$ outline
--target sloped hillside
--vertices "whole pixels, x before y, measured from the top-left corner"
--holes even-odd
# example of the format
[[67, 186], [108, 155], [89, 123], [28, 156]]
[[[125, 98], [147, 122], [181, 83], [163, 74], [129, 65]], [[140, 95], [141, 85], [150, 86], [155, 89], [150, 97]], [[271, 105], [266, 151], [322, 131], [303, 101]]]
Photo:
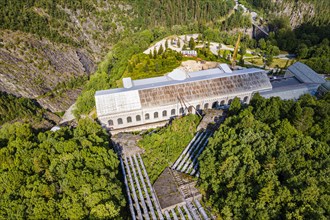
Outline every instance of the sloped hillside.
[[43, 107], [55, 112], [67, 109], [75, 100], [81, 89], [83, 82], [87, 80], [89, 74], [95, 71], [96, 65], [111, 48], [112, 44], [116, 42], [122, 32], [128, 28], [132, 17], [131, 7], [122, 3], [114, 3], [110, 1], [50, 1], [46, 0], [36, 1], [0, 1], [0, 90], [18, 96], [36, 99]]
[[94, 71], [95, 67], [94, 61], [85, 49], [77, 49], [65, 44], [57, 43], [53, 43], [46, 39], [41, 40], [30, 34], [17, 31], [0, 31], [0, 35], [3, 37], [2, 48], [0, 48], [0, 89], [17, 96], [21, 96], [38, 100], [45, 108], [49, 108], [53, 111], [60, 111], [67, 108], [75, 99], [78, 93], [74, 91], [63, 100], [54, 99], [49, 104], [46, 100], [50, 98], [46, 94], [51, 91], [55, 91], [60, 90], [66, 93], [70, 93], [70, 90], [78, 88], [61, 88], [60, 84], [70, 81], [76, 81]]
[[291, 27], [295, 28], [304, 23], [311, 23], [314, 25], [325, 25], [330, 23], [330, 1], [326, 0], [273, 0], [243, 0], [240, 2], [246, 2], [247, 4], [255, 9], [265, 12], [263, 18], [268, 19], [273, 16], [280, 17], [284, 16], [289, 18]]

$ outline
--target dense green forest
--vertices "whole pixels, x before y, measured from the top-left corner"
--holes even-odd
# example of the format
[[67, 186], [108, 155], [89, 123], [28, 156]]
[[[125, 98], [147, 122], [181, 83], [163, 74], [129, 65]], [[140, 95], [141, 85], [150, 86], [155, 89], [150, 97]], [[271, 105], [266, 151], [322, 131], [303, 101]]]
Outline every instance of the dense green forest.
[[45, 128], [52, 127], [58, 120], [58, 116], [44, 109], [37, 103], [33, 100], [22, 97], [17, 97], [0, 91], [0, 127], [7, 122], [13, 122], [18, 121], [23, 122], [27, 122], [32, 124], [33, 128]]
[[213, 207], [213, 211], [222, 219], [329, 219], [330, 211], [329, 179], [330, 169], [330, 95], [329, 93], [319, 100], [309, 95], [304, 95], [296, 102], [292, 100], [281, 100], [277, 98], [265, 99], [258, 95], [253, 98], [249, 107], [241, 109], [236, 109], [237, 114], [227, 118], [210, 140], [206, 149], [200, 157], [200, 186], [206, 195], [207, 203]]
[[181, 53], [168, 49], [162, 47], [162, 45], [159, 49], [154, 51], [148, 55], [143, 53], [135, 55], [133, 55], [129, 62], [126, 70], [123, 75], [123, 77], [130, 77], [133, 79], [140, 79], [153, 77], [165, 75], [163, 74], [170, 72], [181, 64], [182, 57]]
[[[268, 38], [264, 40], [267, 46], [271, 45], [276, 46], [285, 51], [296, 54], [298, 59], [310, 66], [313, 69], [319, 73], [328, 74], [330, 73], [330, 59], [328, 55], [330, 52], [329, 35], [330, 37], [330, 25], [324, 25], [316, 26], [310, 23], [304, 24], [297, 28], [293, 30], [292, 29], [289, 24], [288, 18], [276, 18], [270, 21], [270, 28], [271, 32]], [[263, 49], [259, 41], [258, 46], [259, 48]]]
[[[57, 4], [61, 5], [65, 7], [75, 7], [87, 9], [91, 9], [89, 1], [77, 1], [73, 0], [69, 1], [60, 1], [44, 0], [38, 1], [32, 0], [22, 1], [16, 0], [12, 1], [8, 0], [0, 1], [0, 28], [4, 29], [19, 30], [32, 33], [44, 37], [46, 37], [56, 42], [66, 43], [71, 44], [76, 46], [81, 43], [73, 40], [69, 37], [63, 36], [59, 30], [67, 28], [66, 22], [69, 20], [69, 16], [62, 10], [58, 8]], [[38, 13], [37, 8], [41, 8], [47, 12], [51, 16], [43, 16], [42, 13]]]
[[17, 123], [4, 125], [0, 130], [0, 219], [7, 219], [92, 219], [119, 219], [126, 215], [122, 212], [125, 205], [125, 201], [120, 174], [119, 161], [115, 153], [109, 146], [109, 138], [106, 132], [96, 123], [88, 119], [82, 119], [76, 129], [64, 127], [54, 133], [50, 131], [37, 133], [27, 124]]
[[6, 122], [14, 120], [18, 118], [24, 119], [25, 118], [30, 118], [35, 116], [39, 118], [41, 113], [42, 115], [42, 109], [37, 107], [37, 105], [29, 99], [25, 98], [18, 98], [12, 95], [6, 93], [0, 92], [0, 125], [4, 124]]
[[148, 27], [163, 26], [170, 27], [174, 25], [187, 25], [191, 29], [196, 29], [196, 26], [203, 24], [203, 23], [212, 22], [216, 23], [221, 17], [226, 15], [234, 6], [234, 0], [201, 1], [203, 0], [170, 0], [166, 1], [148, 0], [129, 0], [129, 1], [135, 9], [138, 15], [137, 21], [141, 27]]
[[200, 120], [200, 118], [196, 115], [190, 114], [190, 115], [177, 119], [173, 120], [170, 125], [150, 134], [146, 134], [143, 139], [139, 141], [138, 145], [146, 151], [142, 156], [149, 176], [153, 183], [163, 171], [167, 167], [172, 165], [193, 137]]

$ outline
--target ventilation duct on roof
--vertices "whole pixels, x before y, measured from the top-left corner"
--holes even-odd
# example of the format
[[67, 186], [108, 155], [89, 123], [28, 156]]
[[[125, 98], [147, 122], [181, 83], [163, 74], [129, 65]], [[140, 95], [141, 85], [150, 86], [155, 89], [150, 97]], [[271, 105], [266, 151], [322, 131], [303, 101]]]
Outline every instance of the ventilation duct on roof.
[[220, 69], [223, 71], [225, 72], [223, 73], [232, 73], [232, 71], [228, 65], [226, 64], [219, 64], [218, 67]]
[[187, 77], [187, 76], [186, 72], [180, 69], [175, 69], [167, 75], [170, 78], [174, 80], [176, 80], [181, 81], [186, 79]]
[[124, 88], [131, 88], [133, 85], [132, 79], [129, 77], [127, 78], [123, 78], [123, 84]]

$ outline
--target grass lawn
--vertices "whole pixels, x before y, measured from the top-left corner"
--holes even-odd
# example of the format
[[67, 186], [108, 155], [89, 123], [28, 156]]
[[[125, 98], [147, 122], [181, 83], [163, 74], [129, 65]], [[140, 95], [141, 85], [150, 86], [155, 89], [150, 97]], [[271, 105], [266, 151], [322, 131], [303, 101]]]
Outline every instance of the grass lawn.
[[[278, 59], [274, 58], [272, 64], [271, 63], [270, 68], [278, 67], [280, 68], [284, 68], [287, 63], [288, 60], [284, 59]], [[254, 64], [255, 65], [260, 66], [264, 65], [263, 60], [262, 62], [262, 58], [249, 58], [245, 59], [245, 60]], [[289, 62], [290, 64], [290, 59]]]
[[271, 67], [275, 67], [277, 66], [281, 68], [284, 68], [288, 61], [289, 64], [291, 61], [292, 60], [278, 59], [274, 59], [271, 65]]

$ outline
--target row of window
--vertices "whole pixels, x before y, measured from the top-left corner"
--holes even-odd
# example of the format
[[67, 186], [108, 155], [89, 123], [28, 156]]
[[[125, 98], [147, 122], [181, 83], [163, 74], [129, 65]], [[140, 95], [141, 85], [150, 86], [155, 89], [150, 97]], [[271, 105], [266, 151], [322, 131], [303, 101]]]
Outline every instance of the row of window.
[[[118, 118], [117, 121], [118, 125], [119, 125], [123, 124], [123, 120], [122, 118]], [[127, 123], [132, 123], [132, 116], [131, 118], [130, 116], [126, 118]], [[150, 115], [151, 114], [147, 113], [145, 115], [145, 120], [149, 120], [150, 119]], [[141, 117], [140, 115], [136, 115], [136, 122], [141, 121]], [[171, 116], [174, 116], [176, 114], [176, 110], [174, 109], [172, 109], [171, 112]], [[167, 117], [167, 112], [165, 109], [162, 113], [163, 118], [164, 117]], [[113, 120], [109, 120], [108, 122], [109, 126], [113, 126], [114, 125]], [[158, 112], [154, 112], [154, 119], [158, 118], [159, 117]]]
[[[118, 118], [117, 120], [117, 124], [119, 125], [123, 124], [123, 120], [122, 118]], [[217, 108], [215, 107], [219, 106], [219, 101], [218, 103], [217, 101], [212, 104], [212, 108]], [[126, 118], [127, 123], [132, 123], [132, 116], [131, 118], [130, 116]], [[147, 113], [145, 115], [145, 120], [149, 120], [150, 119], [150, 115], [151, 114]], [[141, 121], [141, 117], [140, 115], [136, 115], [136, 118], [135, 118], [137, 122]], [[171, 116], [173, 116], [176, 114], [176, 110], [172, 108], [171, 112]], [[183, 114], [184, 113], [184, 109], [182, 106], [179, 110], [179, 114]], [[159, 117], [158, 112], [154, 112], [154, 117], [152, 118], [156, 119]], [[165, 109], [162, 113], [163, 118], [164, 117], [167, 117], [167, 112]], [[109, 120], [108, 122], [109, 126], [113, 126], [114, 124], [113, 120]], [[209, 103], [205, 103], [204, 105], [204, 109], [208, 109], [209, 107]], [[192, 106], [191, 105], [188, 109], [189, 112], [192, 112], [194, 107]], [[220, 102], [220, 106], [224, 106], [225, 105], [225, 101], [224, 100]], [[196, 111], [197, 111], [201, 109], [200, 107], [202, 106], [198, 105], [195, 107]], [[247, 102], [248, 98], [248, 96], [246, 96], [245, 98], [244, 96], [243, 102]], [[228, 105], [230, 105], [232, 101], [232, 99], [231, 98], [228, 102]]]

